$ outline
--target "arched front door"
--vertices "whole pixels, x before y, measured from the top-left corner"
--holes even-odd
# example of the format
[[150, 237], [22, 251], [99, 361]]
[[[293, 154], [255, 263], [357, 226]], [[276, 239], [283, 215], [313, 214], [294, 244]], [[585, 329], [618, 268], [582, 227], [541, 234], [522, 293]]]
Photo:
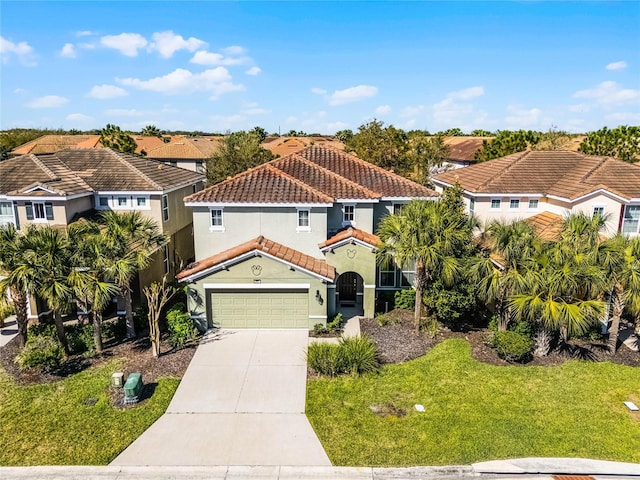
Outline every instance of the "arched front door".
[[342, 311], [346, 309], [355, 309], [354, 314], [359, 314], [363, 307], [363, 300], [364, 284], [362, 276], [355, 272], [345, 272], [339, 276], [337, 283], [337, 305], [339, 310]]

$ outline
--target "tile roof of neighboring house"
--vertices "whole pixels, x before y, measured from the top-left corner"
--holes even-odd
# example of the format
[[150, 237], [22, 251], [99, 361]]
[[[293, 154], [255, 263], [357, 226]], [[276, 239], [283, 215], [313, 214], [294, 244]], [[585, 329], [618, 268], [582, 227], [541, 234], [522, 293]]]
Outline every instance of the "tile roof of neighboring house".
[[476, 137], [456, 136], [444, 137], [444, 144], [449, 147], [450, 152], [449, 154], [449, 158], [454, 160], [471, 161], [475, 161], [475, 154], [482, 146], [484, 140], [490, 141], [493, 137]]
[[23, 155], [31, 153], [36, 154], [53, 153], [64, 149], [76, 147], [78, 144], [95, 140], [99, 140], [99, 136], [93, 135], [45, 135], [28, 142], [13, 149], [11, 153], [14, 155]]
[[312, 145], [318, 145], [331, 146], [340, 150], [344, 150], [344, 144], [341, 142], [330, 137], [291, 137], [283, 136], [281, 137], [267, 137], [262, 144], [263, 148], [270, 150], [274, 155], [283, 156], [298, 152]]
[[185, 198], [185, 202], [223, 203], [332, 203], [338, 199], [377, 199], [382, 197], [399, 198], [434, 197], [438, 194], [432, 190], [369, 163], [354, 156], [330, 147], [313, 145], [298, 153], [274, 160], [237, 175], [232, 178]]
[[526, 151], [437, 175], [432, 179], [438, 183], [454, 184], [458, 181], [465, 190], [476, 193], [499, 194], [534, 194], [551, 195], [572, 200], [602, 188], [627, 200], [640, 197], [640, 167], [608, 157], [592, 156], [570, 151]]
[[373, 234], [351, 227], [339, 232], [325, 241], [318, 245], [321, 250], [341, 242], [352, 238], [360, 241], [372, 246], [376, 246], [380, 244], [380, 238]]
[[147, 157], [161, 159], [200, 159], [204, 160], [211, 156], [211, 154], [217, 150], [219, 144], [223, 137], [199, 137], [189, 138], [181, 136], [174, 136], [169, 143], [162, 143], [158, 146], [150, 150], [146, 150]]
[[198, 273], [215, 267], [235, 259], [243, 255], [254, 251], [258, 251], [276, 258], [293, 265], [331, 281], [335, 278], [335, 269], [323, 260], [315, 258], [293, 249], [265, 238], [263, 235], [256, 238], [191, 264], [176, 276], [180, 280]]
[[524, 220], [534, 227], [539, 236], [544, 240], [556, 240], [562, 228], [564, 221], [563, 216], [549, 212], [543, 212], [527, 218]]
[[150, 136], [132, 135], [132, 137], [136, 143], [137, 147], [135, 153], [140, 154], [144, 151], [147, 155], [149, 151], [164, 145], [163, 139], [155, 136]]
[[0, 162], [0, 194], [23, 195], [43, 195], [42, 191], [30, 193], [23, 193], [31, 188], [38, 186], [56, 193], [50, 194], [64, 196], [101, 191], [159, 191], [190, 184], [204, 179], [203, 175], [144, 158], [115, 152], [109, 149], [84, 149], [68, 150], [46, 155], [28, 155], [17, 157]]

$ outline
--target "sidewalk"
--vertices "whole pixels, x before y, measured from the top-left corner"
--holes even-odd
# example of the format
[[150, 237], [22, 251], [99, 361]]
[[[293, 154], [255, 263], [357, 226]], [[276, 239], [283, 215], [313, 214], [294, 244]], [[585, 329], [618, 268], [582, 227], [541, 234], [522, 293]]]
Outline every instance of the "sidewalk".
[[16, 318], [15, 316], [9, 316], [4, 323], [4, 327], [0, 329], [0, 348], [4, 346], [16, 336], [18, 332]]

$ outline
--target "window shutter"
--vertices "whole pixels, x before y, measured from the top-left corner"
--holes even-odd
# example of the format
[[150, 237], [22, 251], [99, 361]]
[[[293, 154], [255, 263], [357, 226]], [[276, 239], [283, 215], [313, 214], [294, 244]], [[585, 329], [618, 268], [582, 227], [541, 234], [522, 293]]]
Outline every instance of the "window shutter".
[[33, 206], [31, 202], [26, 202], [25, 204], [27, 220], [32, 220], [34, 219], [33, 210]]
[[54, 219], [53, 212], [53, 208], [51, 203], [45, 203], [45, 207], [46, 217], [47, 220], [51, 221]]

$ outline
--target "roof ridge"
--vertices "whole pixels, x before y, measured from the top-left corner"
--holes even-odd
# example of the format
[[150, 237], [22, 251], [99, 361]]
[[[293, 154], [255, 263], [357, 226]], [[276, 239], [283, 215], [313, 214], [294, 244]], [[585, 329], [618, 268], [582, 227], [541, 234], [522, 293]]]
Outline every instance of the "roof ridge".
[[[49, 176], [51, 180], [54, 180], [59, 179], [59, 176], [54, 173], [51, 169], [42, 162], [35, 154], [30, 153], [28, 154], [27, 154], [32, 160], [37, 165]], [[56, 156], [53, 154], [51, 154], [51, 156]], [[57, 155], [56, 158], [58, 158]]]
[[315, 163], [301, 156], [297, 151], [287, 156], [295, 157], [298, 160], [319, 170], [327, 173], [334, 177], [336, 177], [342, 181], [361, 190], [362, 190], [371, 195], [377, 197], [382, 197], [382, 194], [374, 191], [347, 178], [342, 176], [335, 172], [329, 169]]
[[321, 191], [314, 188], [300, 180], [290, 175], [268, 162], [269, 163], [263, 164], [265, 168], [274, 171], [283, 176], [293, 183], [309, 191], [314, 194], [318, 195], [325, 198], [329, 202], [333, 203], [334, 198]]
[[[77, 174], [75, 170], [71, 169], [56, 153], [54, 153], [47, 156], [55, 158], [66, 170], [66, 173], [71, 176], [80, 184], [86, 189], [90, 191], [94, 191], [93, 187], [90, 186], [81, 176]], [[58, 179], [62, 180], [62, 178], [58, 175]]]
[[[136, 167], [121, 153], [116, 152], [110, 148], [105, 148], [106, 151], [117, 159], [122, 163], [139, 175], [158, 190], [163, 190], [162, 186], [158, 184]], [[158, 162], [156, 162], [160, 165], [165, 165]], [[132, 158], [137, 158], [136, 156]], [[151, 159], [147, 161], [152, 161]]]

